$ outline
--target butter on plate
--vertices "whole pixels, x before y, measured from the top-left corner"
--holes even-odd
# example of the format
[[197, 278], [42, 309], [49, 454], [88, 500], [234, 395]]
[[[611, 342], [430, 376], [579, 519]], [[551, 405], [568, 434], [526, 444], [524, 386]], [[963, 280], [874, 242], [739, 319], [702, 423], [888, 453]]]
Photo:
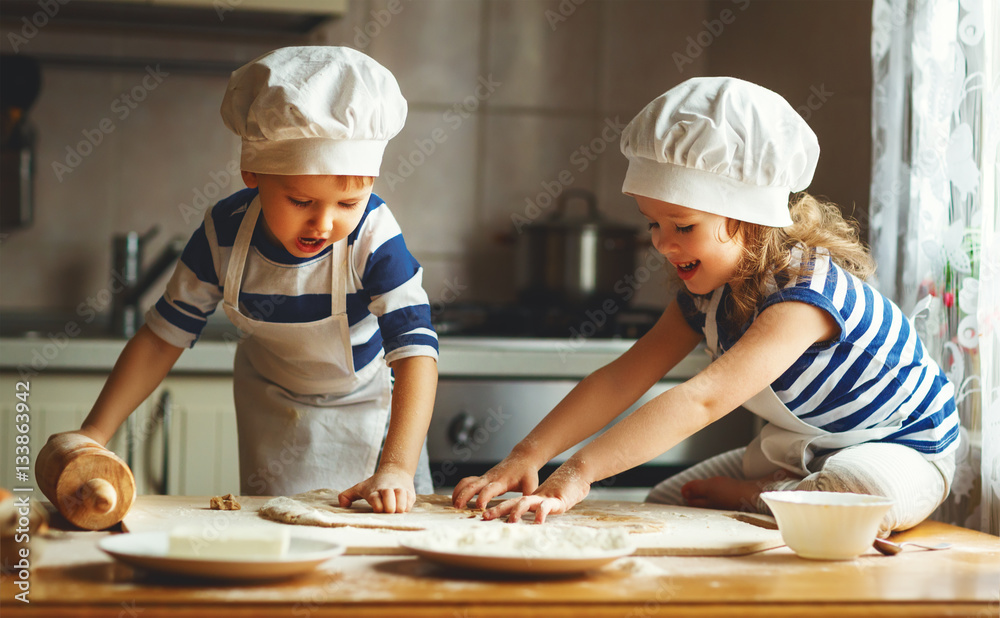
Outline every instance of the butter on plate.
[[243, 559], [262, 559], [281, 558], [288, 553], [290, 538], [289, 530], [282, 527], [239, 526], [233, 525], [220, 530], [202, 525], [189, 525], [176, 526], [170, 531], [167, 555], [171, 557], [216, 560]]

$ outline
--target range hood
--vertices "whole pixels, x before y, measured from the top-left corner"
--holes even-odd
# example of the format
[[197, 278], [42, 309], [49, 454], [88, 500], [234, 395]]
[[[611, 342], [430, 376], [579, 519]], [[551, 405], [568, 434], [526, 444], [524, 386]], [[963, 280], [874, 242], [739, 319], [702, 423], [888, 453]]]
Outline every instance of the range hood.
[[36, 0], [4, 0], [0, 18], [11, 23], [56, 24], [60, 27], [77, 28], [101, 28], [206, 34], [211, 36], [282, 35], [306, 34], [328, 19], [343, 15], [347, 11], [348, 0], [119, 0], [111, 1], [73, 0], [51, 0], [47, 4]]

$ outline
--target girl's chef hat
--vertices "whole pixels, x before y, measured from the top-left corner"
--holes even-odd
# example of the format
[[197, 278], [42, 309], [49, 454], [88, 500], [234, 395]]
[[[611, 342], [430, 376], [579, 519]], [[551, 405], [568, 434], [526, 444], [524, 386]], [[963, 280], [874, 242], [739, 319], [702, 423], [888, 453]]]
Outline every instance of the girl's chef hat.
[[765, 88], [739, 79], [724, 77], [691, 78], [653, 100], [626, 127], [621, 137], [621, 151], [630, 160], [622, 191], [752, 223], [775, 227], [791, 226], [788, 203], [790, 192], [804, 190], [812, 180], [819, 154], [817, 138], [805, 121], [781, 96]]
[[227, 127], [242, 138], [241, 170], [250, 172], [290, 175], [336, 175], [377, 176], [387, 142], [402, 129], [408, 107], [392, 74], [384, 67], [364, 54], [346, 47], [307, 46], [281, 48], [265, 54], [233, 72], [222, 103], [221, 114]]

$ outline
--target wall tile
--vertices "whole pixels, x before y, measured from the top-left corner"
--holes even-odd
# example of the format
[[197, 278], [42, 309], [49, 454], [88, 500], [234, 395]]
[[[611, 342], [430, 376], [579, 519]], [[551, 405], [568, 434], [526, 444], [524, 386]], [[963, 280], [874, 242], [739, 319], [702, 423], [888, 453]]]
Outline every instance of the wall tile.
[[478, 86], [480, 49], [480, 16], [482, 5], [481, 1], [425, 0], [414, 2], [395, 0], [374, 0], [361, 31], [375, 33], [372, 37], [356, 35], [354, 43], [367, 43], [361, 49], [386, 66], [396, 76], [403, 94], [411, 105], [434, 103], [443, 104], [462, 102], [466, 97], [474, 95]]
[[[599, 29], [599, 3], [576, 4], [564, 1], [527, 2], [515, 0], [495, 0], [489, 3], [489, 57], [487, 70], [504, 83], [490, 103], [496, 105], [566, 110], [593, 110], [596, 104], [596, 76], [600, 50], [597, 37]], [[563, 8], [568, 15], [564, 21], [550, 21], [553, 15], [559, 15], [560, 5], [574, 9]]]
[[593, 188], [596, 168], [581, 153], [595, 138], [592, 119], [584, 116], [552, 115], [519, 113], [515, 114], [493, 114], [488, 117], [485, 137], [483, 221], [489, 234], [511, 230], [513, 214], [521, 215], [531, 219], [550, 216], [555, 197], [566, 187]]
[[[425, 268], [425, 286], [432, 301], [441, 300], [463, 286], [460, 301], [510, 302], [516, 298], [511, 238], [512, 215], [549, 200], [538, 197], [567, 185], [595, 191], [602, 214], [616, 221], [645, 226], [633, 200], [620, 192], [627, 164], [607, 123], [620, 127], [657, 94], [693, 75], [730, 74], [761, 82], [785, 95], [796, 106], [807, 100], [811, 85], [825, 84], [836, 95], [809, 119], [824, 148], [813, 188], [841, 202], [867, 207], [870, 77], [867, 42], [870, 2], [759, 0], [592, 0], [579, 4], [562, 0], [404, 0], [389, 22], [378, 24], [393, 0], [352, 0], [347, 14], [318, 30], [311, 42], [348, 45], [368, 52], [394, 72], [411, 107], [404, 131], [390, 142], [376, 189], [389, 202], [415, 255]], [[2, 309], [68, 310], [107, 287], [112, 233], [161, 225], [161, 236], [149, 248], [153, 253], [173, 234], [189, 234], [197, 222], [177, 207], [208, 193], [210, 202], [243, 186], [237, 178], [224, 179], [225, 166], [238, 158], [238, 140], [224, 128], [217, 112], [228, 75], [179, 72], [170, 76], [123, 120], [113, 114], [112, 101], [141, 82], [142, 70], [48, 67], [44, 91], [32, 115], [39, 127], [36, 225], [3, 238], [0, 251], [4, 266]], [[92, 32], [55, 34], [53, 29], [32, 40], [27, 51], [97, 53], [124, 58], [204, 59], [236, 66], [280, 44], [277, 39], [216, 41], [197, 37]], [[104, 117], [114, 119], [116, 129], [60, 183], [50, 167]], [[437, 128], [444, 137], [403, 182], [389, 182], [389, 172], [400, 173], [400, 156], [417, 158]], [[653, 278], [638, 291], [634, 304], [663, 304], [671, 297], [663, 280]], [[489, 96], [475, 97], [480, 77], [500, 83]], [[368, 41], [358, 36], [374, 19], [380, 31]], [[717, 30], [726, 9], [736, 17]], [[678, 67], [677, 53], [693, 60]], [[475, 110], [454, 107], [468, 101]], [[560, 182], [561, 171], [573, 180]]]
[[[201, 208], [245, 187], [239, 175], [231, 173], [238, 168], [239, 139], [224, 126], [219, 110], [227, 82], [225, 77], [209, 77], [175, 73], [165, 77], [161, 83], [119, 123], [121, 134], [120, 163], [111, 181], [116, 185], [118, 215], [115, 222], [115, 232], [143, 231], [155, 223], [160, 227], [161, 240], [177, 234], [187, 237], [200, 225], [202, 216], [186, 209], [205, 211]], [[142, 91], [143, 74], [130, 72], [121, 74], [121, 91], [127, 94]]]
[[59, 307], [74, 309], [81, 301], [107, 287], [110, 264], [110, 231], [113, 227], [115, 188], [109, 181], [118, 162], [117, 153], [121, 138], [120, 132], [101, 130], [112, 126], [110, 104], [118, 93], [112, 73], [91, 74], [69, 70], [43, 68], [43, 82], [39, 97], [29, 115], [37, 130], [34, 222], [30, 227], [12, 232], [2, 243], [4, 306], [20, 308]]
[[688, 37], [698, 38], [700, 32], [707, 29], [703, 22], [708, 16], [707, 3], [700, 0], [679, 0], [652, 2], [641, 0], [625, 0], [616, 2], [605, 2], [602, 6], [601, 30], [604, 43], [604, 53], [601, 59], [601, 84], [600, 105], [602, 110], [622, 112], [630, 119], [651, 100], [687, 78], [704, 74], [709, 50], [699, 45], [689, 48]]
[[465, 252], [470, 230], [474, 227], [477, 215], [475, 192], [476, 115], [464, 117], [448, 112], [411, 111], [403, 131], [390, 142], [384, 154], [380, 177], [376, 181], [375, 190], [389, 205], [401, 227], [408, 246], [419, 260], [428, 254], [448, 253], [458, 255]]

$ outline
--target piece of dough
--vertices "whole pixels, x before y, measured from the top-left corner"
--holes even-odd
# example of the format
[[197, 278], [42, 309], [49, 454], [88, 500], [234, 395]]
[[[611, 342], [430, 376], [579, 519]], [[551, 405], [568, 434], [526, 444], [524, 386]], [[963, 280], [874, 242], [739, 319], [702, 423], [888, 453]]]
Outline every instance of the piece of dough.
[[241, 505], [233, 494], [229, 493], [224, 496], [215, 496], [210, 499], [210, 508], [213, 510], [241, 510]]
[[[259, 510], [259, 515], [266, 519], [283, 523], [327, 527], [344, 527], [375, 528], [410, 531], [423, 530], [425, 526], [406, 522], [410, 513], [375, 514], [367, 503], [359, 503], [353, 508], [343, 508], [339, 506], [338, 491], [327, 489], [318, 489], [286, 497], [277, 497], [265, 503]], [[411, 513], [426, 512], [427, 507], [439, 509], [437, 496], [420, 496]], [[442, 497], [451, 503], [447, 496]]]

